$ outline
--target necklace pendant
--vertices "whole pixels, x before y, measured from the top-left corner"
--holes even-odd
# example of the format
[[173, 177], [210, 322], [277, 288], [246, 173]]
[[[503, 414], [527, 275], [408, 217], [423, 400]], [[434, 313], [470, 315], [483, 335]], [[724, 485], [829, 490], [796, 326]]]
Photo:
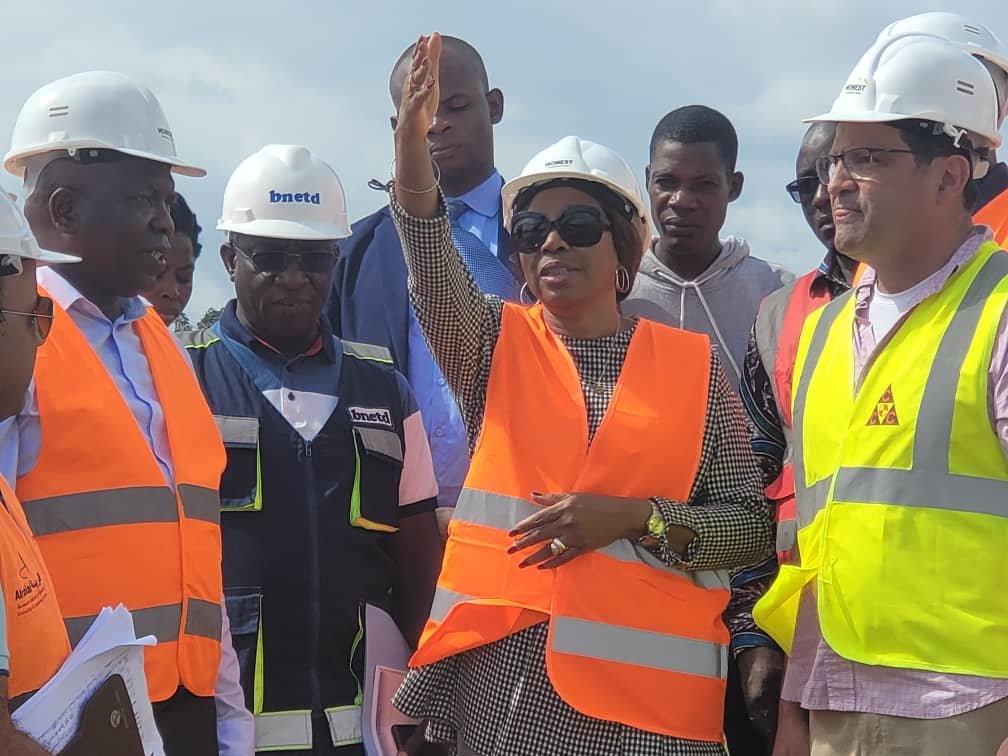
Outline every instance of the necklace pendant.
[[605, 387], [598, 381], [593, 381], [589, 383], [589, 389], [593, 394], [598, 395], [605, 395]]

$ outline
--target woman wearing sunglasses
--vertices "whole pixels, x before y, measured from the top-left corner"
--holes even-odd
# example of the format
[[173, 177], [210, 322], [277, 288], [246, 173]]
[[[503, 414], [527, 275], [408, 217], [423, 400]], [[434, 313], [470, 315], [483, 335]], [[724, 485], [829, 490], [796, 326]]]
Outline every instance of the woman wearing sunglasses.
[[609, 148], [569, 136], [537, 155], [502, 191], [504, 213], [526, 282], [523, 307], [479, 292], [454, 247], [425, 136], [437, 125], [439, 36], [419, 39], [398, 114], [392, 208], [406, 254], [412, 300], [431, 348], [461, 405], [473, 452], [471, 469], [454, 515], [431, 615], [395, 705], [423, 722], [408, 747], [411, 752], [440, 751], [463, 754], [720, 754], [727, 632], [721, 618], [729, 600], [727, 568], [754, 562], [770, 550], [770, 526], [740, 407], [706, 337], [620, 316], [618, 303], [628, 292], [648, 240], [647, 209], [631, 169]]
[[[48, 753], [14, 727], [9, 716], [15, 702], [24, 700], [25, 695], [41, 687], [56, 672], [71, 650], [47, 569], [28, 525], [20, 503], [4, 475], [0, 473], [0, 753], [33, 756]], [[38, 294], [35, 275], [37, 264], [78, 262], [80, 258], [40, 249], [24, 218], [4, 192], [0, 191], [0, 352], [3, 356], [3, 368], [0, 372], [0, 438], [15, 420], [11, 419], [21, 410], [34, 367], [37, 349], [49, 333], [53, 312], [53, 301]]]

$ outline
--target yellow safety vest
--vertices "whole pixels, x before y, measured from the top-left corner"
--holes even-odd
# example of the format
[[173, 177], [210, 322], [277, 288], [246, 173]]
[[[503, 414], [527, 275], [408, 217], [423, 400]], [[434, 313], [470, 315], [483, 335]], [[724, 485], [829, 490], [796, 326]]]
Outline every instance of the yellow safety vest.
[[805, 321], [794, 374], [800, 376], [794, 396], [795, 478], [798, 505], [800, 566], [782, 566], [779, 578], [756, 607], [754, 618], [789, 651], [801, 592], [815, 580], [819, 619], [825, 640], [842, 657], [866, 664], [1008, 678], [1008, 593], [1004, 589], [1008, 568], [1008, 465], [988, 414], [988, 372], [997, 331], [1008, 301], [1008, 256], [989, 242], [936, 293], [917, 306], [896, 329], [856, 384], [852, 345], [855, 299], [852, 291], [819, 310]]

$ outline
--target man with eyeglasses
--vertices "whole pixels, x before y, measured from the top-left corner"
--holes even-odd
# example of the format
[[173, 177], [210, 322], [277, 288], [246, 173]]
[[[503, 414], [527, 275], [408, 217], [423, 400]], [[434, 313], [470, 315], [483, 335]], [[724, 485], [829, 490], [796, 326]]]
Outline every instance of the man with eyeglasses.
[[[22, 506], [7, 479], [0, 473], [0, 752], [9, 756], [48, 756], [46, 751], [25, 734], [18, 732], [11, 720], [11, 713], [49, 680], [70, 654], [70, 647], [50, 575], [29, 527]], [[21, 410], [34, 367], [37, 349], [49, 334], [53, 313], [53, 301], [38, 293], [35, 278], [36, 266], [80, 262], [76, 257], [40, 249], [26, 221], [5, 192], [0, 192], [0, 351], [4, 356], [4, 368], [0, 375], [0, 420], [12, 417]]]
[[812, 313], [804, 323], [794, 363], [792, 436], [799, 564], [786, 564], [753, 615], [790, 655], [783, 687], [776, 754], [914, 753], [923, 756], [994, 753], [1008, 734], [1008, 603], [1004, 589], [1004, 545], [1008, 537], [1008, 336], [1008, 257], [972, 217], [976, 173], [986, 149], [999, 146], [994, 85], [984, 65], [958, 47], [934, 36], [912, 35], [877, 43], [858, 61], [830, 112], [811, 120], [837, 124], [831, 153], [815, 160], [817, 175], [831, 197], [836, 250], [869, 266], [855, 288]]
[[72, 75], [41, 87], [23, 104], [3, 166], [23, 181], [25, 215], [42, 246], [81, 257], [79, 265], [40, 268], [37, 277], [41, 292], [54, 301], [52, 332], [39, 350], [33, 384], [18, 416], [0, 425], [0, 472], [12, 481], [49, 569], [72, 645], [78, 642], [102, 607], [123, 604], [131, 611], [138, 635], [154, 635], [159, 643], [145, 651], [145, 672], [156, 721], [169, 756], [245, 755], [251, 745], [253, 721], [243, 705], [222, 596], [218, 487], [225, 453], [185, 354], [158, 316], [140, 297], [162, 270], [173, 227], [168, 207], [174, 196], [173, 172], [202, 177], [205, 171], [178, 158], [170, 126], [153, 92], [124, 75], [104, 70]]
[[363, 606], [370, 603], [390, 613], [413, 646], [429, 613], [442, 553], [434, 512], [437, 492], [429, 448], [415, 398], [386, 348], [340, 340], [323, 313], [339, 252], [339, 241], [349, 235], [345, 197], [339, 178], [330, 166], [303, 146], [267, 145], [238, 166], [227, 183], [218, 229], [228, 233], [220, 254], [237, 293], [212, 328], [181, 334], [228, 451], [221, 485], [224, 589], [247, 704], [256, 717], [256, 748], [275, 752], [362, 755], [360, 706], [363, 682]]

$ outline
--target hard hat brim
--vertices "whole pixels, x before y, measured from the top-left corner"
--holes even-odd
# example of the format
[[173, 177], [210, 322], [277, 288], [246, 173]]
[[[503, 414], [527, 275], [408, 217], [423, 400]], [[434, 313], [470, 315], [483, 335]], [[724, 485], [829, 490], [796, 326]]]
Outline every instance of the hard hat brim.
[[535, 173], [517, 177], [505, 183], [501, 191], [504, 214], [505, 224], [509, 225], [515, 199], [522, 190], [529, 187], [559, 179], [574, 179], [597, 183], [611, 190], [631, 204], [642, 218], [647, 219], [649, 210], [628, 195], [625, 189], [615, 182], [600, 176], [591, 175], [577, 171], [543, 171]]
[[267, 238], [312, 241], [321, 241], [347, 238], [352, 235], [350, 228], [344, 224], [307, 224], [289, 220], [269, 219], [256, 220], [245, 222], [235, 222], [221, 219], [216, 226], [217, 230]]
[[[915, 114], [878, 112], [872, 111], [830, 111], [814, 117], [803, 119], [803, 123], [887, 123], [900, 120], [917, 119], [942, 122], [942, 115], [925, 113]], [[981, 133], [977, 135], [989, 141], [992, 147], [997, 148], [1001, 146], [1001, 137], [997, 131], [989, 133]]]
[[[105, 149], [151, 161], [169, 165], [173, 173], [193, 177], [204, 177], [207, 173], [205, 169], [174, 157], [170, 157], [149, 152], [124, 148], [118, 148], [95, 142], [95, 143], [71, 145], [68, 148], [79, 149], [84, 148]], [[36, 148], [30, 148], [7, 154], [4, 159], [4, 169], [9, 173], [19, 178], [24, 178], [25, 164], [30, 158], [50, 152], [66, 152], [68, 146], [62, 145], [55, 148], [51, 145], [41, 145]]]

